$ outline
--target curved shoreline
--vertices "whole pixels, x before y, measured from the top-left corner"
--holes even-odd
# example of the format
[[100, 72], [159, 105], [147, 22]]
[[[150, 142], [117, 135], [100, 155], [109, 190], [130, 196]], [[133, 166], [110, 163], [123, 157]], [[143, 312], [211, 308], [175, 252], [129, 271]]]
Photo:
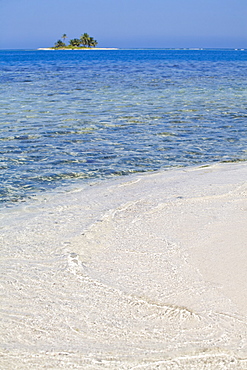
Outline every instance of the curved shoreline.
[[135, 175], [70, 190], [44, 194], [35, 200], [1, 212], [3, 238], [2, 243], [1, 268], [3, 275], [2, 331], [5, 345], [2, 354], [2, 367], [23, 369], [44, 367], [65, 368], [72, 364], [75, 368], [94, 369], [130, 369], [136, 366], [148, 370], [158, 366], [164, 369], [174, 368], [185, 369], [209, 369], [221, 367], [222, 363], [230, 369], [246, 368], [247, 362], [247, 346], [245, 341], [247, 330], [246, 260], [247, 186], [247, 163], [231, 163], [169, 170]]

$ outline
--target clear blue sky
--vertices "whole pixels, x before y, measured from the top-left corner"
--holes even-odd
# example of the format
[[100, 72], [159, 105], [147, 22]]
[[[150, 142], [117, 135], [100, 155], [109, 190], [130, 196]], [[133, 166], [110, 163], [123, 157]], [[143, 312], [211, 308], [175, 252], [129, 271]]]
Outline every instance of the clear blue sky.
[[247, 0], [0, 0], [0, 49], [11, 48], [35, 48], [52, 46], [65, 32], [69, 39], [80, 37], [82, 33], [87, 32], [99, 42], [99, 47], [118, 47], [122, 48], [143, 47], [208, 47], [247, 48]]

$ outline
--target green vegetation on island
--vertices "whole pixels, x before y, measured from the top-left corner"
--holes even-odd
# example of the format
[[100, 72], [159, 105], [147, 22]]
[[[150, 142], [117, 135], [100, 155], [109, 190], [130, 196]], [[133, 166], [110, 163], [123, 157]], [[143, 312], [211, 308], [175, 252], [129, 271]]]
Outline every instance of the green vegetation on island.
[[64, 33], [62, 37], [63, 41], [60, 39], [57, 41], [52, 49], [82, 49], [96, 47], [96, 45], [99, 43], [92, 37], [88, 35], [90, 34], [85, 33], [79, 38], [75, 38], [70, 40], [68, 45], [66, 45], [65, 41], [67, 37], [66, 33], [65, 35]]

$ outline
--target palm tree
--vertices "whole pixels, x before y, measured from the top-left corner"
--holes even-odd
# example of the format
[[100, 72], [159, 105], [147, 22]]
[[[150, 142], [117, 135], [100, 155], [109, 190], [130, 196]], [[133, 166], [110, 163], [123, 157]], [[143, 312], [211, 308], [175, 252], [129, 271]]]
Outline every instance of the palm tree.
[[65, 43], [60, 40], [58, 40], [55, 44], [55, 46], [53, 47], [58, 48], [64, 48], [66, 46]]
[[80, 38], [80, 43], [84, 46], [90, 46], [88, 45], [90, 37], [87, 33], [86, 33], [84, 33]]
[[73, 47], [79, 47], [81, 43], [80, 39], [76, 38], [75, 38], [71, 40], [70, 39], [69, 45]]
[[93, 37], [90, 37], [88, 42], [88, 46], [91, 47], [95, 47], [98, 43], [96, 40], [95, 41]]
[[63, 34], [62, 38], [64, 42], [65, 42], [65, 41], [67, 37], [67, 35], [65, 34]]

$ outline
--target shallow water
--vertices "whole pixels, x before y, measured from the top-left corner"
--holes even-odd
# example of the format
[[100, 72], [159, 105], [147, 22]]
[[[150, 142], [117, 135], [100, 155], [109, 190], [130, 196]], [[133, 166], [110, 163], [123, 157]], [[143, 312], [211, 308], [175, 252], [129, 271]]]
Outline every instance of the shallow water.
[[[246, 279], [246, 253], [242, 243], [246, 240], [246, 164], [235, 163], [173, 170], [148, 174], [137, 174], [63, 192], [52, 191], [40, 194], [34, 199], [10, 208], [3, 208], [0, 213], [1, 229], [0, 246], [1, 295], [0, 330], [2, 335], [0, 367], [4, 369], [126, 369], [176, 369], [190, 370], [235, 369], [247, 369], [247, 326], [245, 285]], [[221, 268], [227, 277], [222, 281], [215, 277]], [[194, 254], [202, 257], [203, 263], [197, 263]], [[232, 230], [235, 237], [228, 239], [228, 232]], [[220, 232], [221, 221], [226, 229]], [[210, 253], [204, 251], [208, 245]], [[214, 225], [217, 232], [211, 232]]]
[[[246, 253], [241, 241], [246, 239], [246, 164], [204, 166], [205, 163], [246, 160], [246, 63], [246, 51], [121, 50], [88, 52], [18, 51], [0, 51], [1, 65], [0, 109], [1, 117], [0, 154], [0, 177], [2, 204], [0, 215], [1, 227], [1, 314], [0, 327], [2, 335], [0, 367], [5, 369], [68, 368], [89, 369], [246, 369], [246, 302], [244, 293]], [[172, 167], [171, 171], [142, 174], [130, 174]], [[178, 170], [173, 167], [193, 165], [185, 170]]]
[[15, 202], [43, 191], [74, 183], [139, 172], [151, 171], [164, 168], [222, 161], [238, 161], [247, 159], [246, 145], [247, 51], [231, 50], [111, 50], [87, 52], [71, 51], [0, 51], [1, 71], [0, 104], [1, 123], [0, 130], [0, 194], [2, 203]]

